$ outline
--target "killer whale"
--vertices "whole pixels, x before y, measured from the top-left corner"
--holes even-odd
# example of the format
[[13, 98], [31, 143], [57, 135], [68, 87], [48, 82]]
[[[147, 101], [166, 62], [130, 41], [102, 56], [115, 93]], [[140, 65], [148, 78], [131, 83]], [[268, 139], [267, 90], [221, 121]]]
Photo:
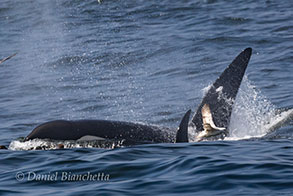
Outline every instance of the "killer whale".
[[177, 130], [165, 127], [153, 126], [129, 122], [101, 120], [83, 120], [73, 121], [57, 120], [44, 123], [36, 127], [24, 140], [40, 139], [63, 140], [77, 140], [86, 136], [98, 137], [107, 140], [124, 140], [123, 145], [130, 145], [148, 143], [164, 143], [185, 142], [189, 142], [188, 131], [188, 127], [192, 127], [198, 133], [203, 131], [202, 108], [205, 104], [208, 104], [211, 110], [214, 122], [219, 127], [228, 128], [230, 120], [233, 105], [252, 52], [252, 48], [247, 48], [240, 53], [224, 71], [208, 90], [191, 121], [189, 121], [191, 110], [186, 112]]
[[172, 142], [172, 138], [174, 138], [175, 132], [171, 129], [152, 126], [129, 122], [116, 121], [104, 120], [83, 120], [73, 121], [57, 120], [42, 124], [36, 127], [26, 138], [28, 140], [37, 138], [40, 139], [65, 140], [77, 140], [85, 136], [92, 136], [99, 137], [103, 139], [114, 140], [126, 140], [125, 142], [130, 144], [141, 143], [167, 143]]
[[223, 72], [209, 88], [209, 89], [199, 105], [195, 114], [192, 118], [190, 125], [199, 136], [201, 132], [206, 131], [203, 126], [204, 126], [203, 119], [203, 112], [202, 110], [205, 105], [207, 105], [211, 113], [212, 118], [212, 122], [218, 127], [225, 128], [225, 131], [219, 132], [219, 135], [212, 134], [213, 136], [209, 138], [210, 132], [205, 136], [201, 134], [200, 138], [196, 138], [196, 142], [197, 141], [205, 139], [209, 139], [213, 140], [217, 138], [224, 138], [230, 134], [228, 129], [234, 103], [244, 75], [250, 59], [252, 52], [252, 48], [247, 48], [241, 52]]
[[247, 48], [236, 57], [233, 61], [224, 71], [220, 76], [210, 87], [199, 106], [198, 105], [197, 111], [193, 117], [192, 116], [191, 125], [196, 126], [196, 130], [199, 131], [203, 130], [203, 124], [202, 111], [201, 113], [202, 107], [206, 104], [208, 104], [211, 110], [214, 121], [217, 126], [227, 128], [229, 124], [233, 106], [240, 86], [246, 69], [251, 56], [252, 50], [251, 48]]
[[79, 141], [90, 140], [114, 140], [123, 141], [123, 145], [127, 146], [128, 145], [142, 144], [155, 143], [163, 143], [184, 142], [188, 139], [187, 133], [188, 129], [189, 117], [192, 110], [188, 110], [184, 116], [178, 128], [177, 135], [175, 130], [169, 128], [139, 124], [137, 123], [117, 121], [101, 120], [82, 120], [74, 121], [58, 120], [44, 123], [36, 127], [26, 138], [26, 140], [36, 139], [67, 140], [75, 140]]

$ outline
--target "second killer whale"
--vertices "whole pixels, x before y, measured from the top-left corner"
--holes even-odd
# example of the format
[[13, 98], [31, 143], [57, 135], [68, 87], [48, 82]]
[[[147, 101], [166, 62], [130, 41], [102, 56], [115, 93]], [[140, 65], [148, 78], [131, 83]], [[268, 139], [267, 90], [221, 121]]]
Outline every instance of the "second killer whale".
[[188, 127], [193, 127], [193, 128], [197, 134], [206, 131], [203, 121], [202, 109], [208, 107], [212, 117], [212, 122], [218, 127], [224, 128], [226, 131], [219, 134], [221, 139], [228, 135], [228, 128], [230, 121], [233, 106], [240, 86], [251, 56], [252, 50], [251, 48], [247, 48], [239, 54], [210, 87], [208, 91], [205, 95], [192, 118], [190, 122], [189, 121], [191, 110], [187, 111], [181, 121], [178, 129], [174, 128], [174, 129], [163, 127], [146, 125], [137, 123], [105, 120], [79, 120], [75, 121], [57, 120], [44, 123], [34, 128], [30, 134], [24, 140], [40, 139], [61, 140], [77, 140], [89, 136], [93, 138], [99, 138], [107, 140], [124, 140], [123, 145], [131, 145], [147, 143], [166, 143], [189, 142], [188, 131]]

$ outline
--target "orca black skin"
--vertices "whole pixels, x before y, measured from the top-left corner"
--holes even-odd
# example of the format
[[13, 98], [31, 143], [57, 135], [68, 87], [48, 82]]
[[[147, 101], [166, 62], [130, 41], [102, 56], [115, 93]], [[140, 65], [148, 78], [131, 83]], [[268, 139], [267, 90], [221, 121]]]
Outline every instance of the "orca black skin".
[[37, 138], [41, 139], [64, 140], [77, 140], [84, 136], [93, 136], [100, 137], [105, 139], [114, 140], [125, 140], [124, 144], [127, 143], [131, 144], [138, 143], [171, 143], [175, 141], [176, 131], [171, 129], [134, 123], [128, 122], [117, 121], [97, 120], [85, 120], [73, 121], [57, 120], [42, 124], [36, 127], [26, 138], [26, 140], [29, 140]]
[[40, 125], [33, 130], [26, 138], [26, 140], [34, 139], [36, 138], [41, 139], [64, 140], [77, 140], [85, 136], [92, 136], [99, 137], [104, 139], [113, 140], [124, 140], [122, 145], [129, 145], [151, 143], [165, 143], [184, 142], [188, 142], [187, 130], [188, 130], [189, 117], [192, 110], [188, 110], [184, 116], [181, 122], [178, 130], [177, 135], [175, 130], [167, 128], [146, 125], [128, 122], [117, 121], [95, 120], [86, 120], [72, 121], [58, 120], [45, 123]]
[[252, 50], [251, 48], [247, 48], [236, 57], [233, 61], [224, 71], [216, 81], [215, 81], [206, 94], [198, 108], [197, 111], [193, 117], [191, 124], [195, 125], [197, 133], [203, 129], [203, 124], [201, 110], [204, 104], [208, 104], [211, 109], [215, 124], [220, 127], [228, 128], [232, 111], [233, 106], [246, 69], [248, 65], [251, 56]]
[[227, 129], [229, 124], [233, 105], [239, 88], [250, 58], [252, 50], [251, 48], [247, 48], [239, 54], [220, 76], [210, 88], [204, 97], [190, 123], [188, 122], [191, 110], [185, 114], [180, 124], [177, 134], [175, 129], [152, 126], [128, 122], [111, 121], [101, 120], [90, 120], [68, 121], [58, 120], [45, 123], [38, 126], [26, 137], [26, 141], [37, 138], [41, 139], [64, 140], [77, 140], [85, 136], [94, 136], [112, 140], [124, 140], [130, 145], [140, 143], [163, 143], [188, 142], [188, 125], [195, 126], [197, 133], [203, 130], [201, 110], [204, 104], [208, 104], [210, 106], [214, 121], [216, 126], [223, 127]]
[[179, 126], [179, 128], [176, 135], [176, 141], [174, 142], [178, 143], [181, 143], [188, 142], [188, 127], [189, 119], [191, 112], [191, 110], [188, 110], [185, 114]]

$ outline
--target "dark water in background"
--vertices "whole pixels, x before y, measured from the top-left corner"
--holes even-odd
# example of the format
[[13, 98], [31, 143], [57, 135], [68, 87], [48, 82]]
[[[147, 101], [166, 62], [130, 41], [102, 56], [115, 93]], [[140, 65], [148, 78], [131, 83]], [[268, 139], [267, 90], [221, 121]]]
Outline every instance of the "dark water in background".
[[[242, 123], [237, 121], [242, 114], [236, 112], [232, 128], [240, 129], [243, 136], [259, 136], [259, 127], [246, 123], [263, 121], [260, 111], [276, 108], [292, 108], [293, 66], [293, 2], [289, 0], [279, 1], [219, 1], [215, 0], [195, 1], [104, 1], [100, 4], [96, 1], [52, 1], [20, 1], [0, 0], [0, 58], [13, 54], [18, 53], [14, 58], [0, 65], [0, 137], [1, 145], [9, 145], [11, 141], [28, 134], [37, 124], [54, 119], [109, 119], [148, 123], [171, 127], [176, 127], [184, 113], [190, 108], [194, 111], [203, 94], [202, 89], [212, 83], [239, 52], [248, 46], [254, 49], [241, 92], [243, 97], [251, 98], [248, 105], [246, 99], [239, 99], [238, 106], [253, 109], [252, 116], [257, 117]], [[5, 195], [27, 194], [32, 195], [48, 194], [59, 195], [110, 195], [171, 194], [176, 195], [180, 193], [206, 195], [224, 194], [233, 195], [293, 195], [293, 151], [292, 136], [293, 129], [292, 124], [280, 129], [276, 138], [239, 141], [225, 141], [179, 144], [144, 145], [128, 148], [110, 149], [72, 149], [45, 151], [0, 151], [0, 194]], [[62, 172], [77, 174], [93, 174], [104, 173], [110, 176], [110, 181], [62, 181], [59, 177]], [[28, 172], [34, 172], [38, 174], [59, 173], [57, 181], [27, 181]], [[20, 171], [25, 175], [23, 181], [17, 181], [15, 177]]]

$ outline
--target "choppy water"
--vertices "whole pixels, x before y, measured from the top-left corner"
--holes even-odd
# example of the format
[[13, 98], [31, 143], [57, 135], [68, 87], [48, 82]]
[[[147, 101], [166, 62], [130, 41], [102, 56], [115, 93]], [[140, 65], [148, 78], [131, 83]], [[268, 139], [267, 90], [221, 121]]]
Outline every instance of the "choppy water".
[[[214, 0], [182, 1], [109, 1], [105, 0], [100, 3], [94, 0], [84, 1], [49, 0], [39, 1], [20, 1], [0, 0], [0, 59], [17, 52], [16, 56], [0, 65], [0, 137], [1, 145], [9, 146], [10, 142], [27, 135], [38, 123], [56, 119], [108, 119], [147, 123], [170, 127], [177, 127], [182, 116], [190, 107], [194, 111], [203, 94], [203, 89], [213, 82], [238, 53], [246, 47], [253, 47], [253, 54], [244, 81], [239, 93], [231, 124], [232, 136], [225, 141], [178, 144], [143, 145], [127, 148], [107, 149], [83, 148], [43, 151], [0, 150], [0, 195], [38, 195], [42, 194], [63, 195], [148, 195], [152, 194], [161, 195], [195, 194], [206, 195], [293, 195], [293, 146], [292, 142], [293, 130], [292, 123], [278, 130], [273, 135], [260, 139], [240, 140], [265, 135], [265, 124], [275, 120], [276, 109], [292, 108], [293, 66], [293, 26], [292, 1], [220, 1]], [[102, 180], [74, 179], [77, 175], [88, 177], [99, 174], [109, 177]], [[38, 174], [46, 179], [37, 180]], [[62, 179], [62, 174], [67, 175], [68, 179]], [[46, 178], [51, 175], [52, 181]]]

